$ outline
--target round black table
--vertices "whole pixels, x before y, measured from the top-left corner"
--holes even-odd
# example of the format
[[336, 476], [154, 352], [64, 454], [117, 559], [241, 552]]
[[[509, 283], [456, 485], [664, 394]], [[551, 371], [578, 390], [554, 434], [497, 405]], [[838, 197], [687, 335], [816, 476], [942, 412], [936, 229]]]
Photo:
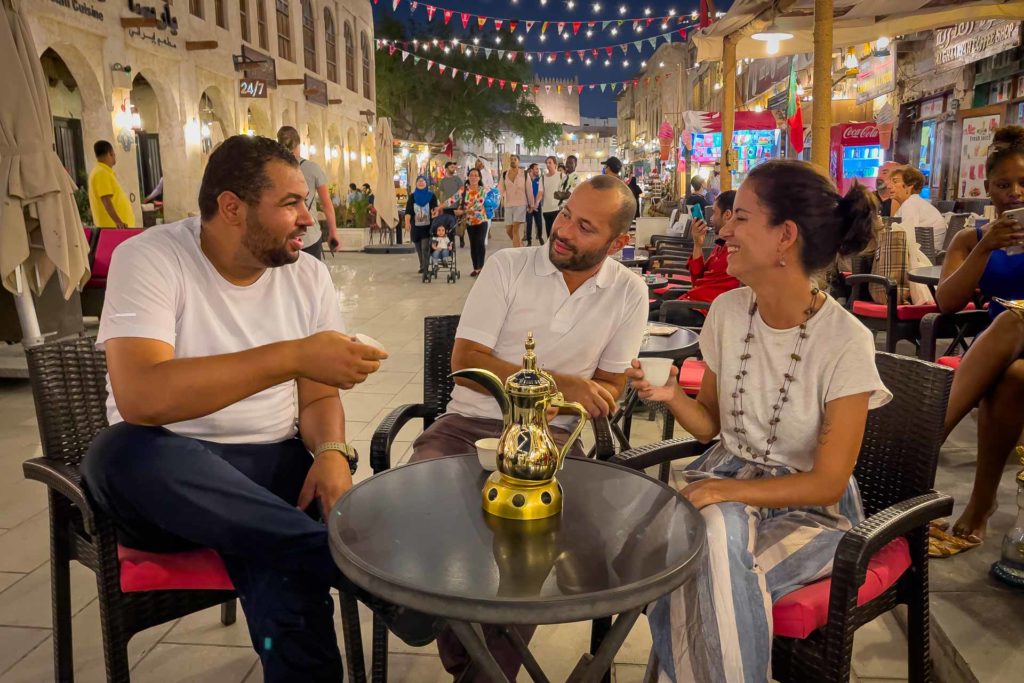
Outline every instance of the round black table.
[[[553, 518], [528, 522], [506, 520], [486, 514], [481, 507], [481, 492], [486, 476], [475, 454], [434, 459], [391, 469], [353, 487], [334, 507], [328, 520], [331, 552], [340, 569], [356, 584], [387, 601], [446, 619], [478, 668], [495, 681], [506, 680], [484, 644], [479, 624], [543, 624], [573, 622], [620, 614], [592, 658], [580, 661], [580, 680], [600, 680], [644, 606], [679, 587], [694, 570], [705, 543], [705, 525], [699, 512], [674, 489], [639, 472], [597, 461], [569, 458], [557, 476], [564, 493], [564, 510]], [[525, 668], [535, 680], [545, 680], [536, 662], [521, 642]]]
[[699, 344], [699, 334], [689, 328], [658, 322], [650, 322], [647, 327], [670, 327], [676, 330], [669, 336], [660, 336], [645, 334], [643, 343], [639, 353], [639, 358], [650, 357], [670, 358], [677, 360], [691, 356]]
[[648, 258], [646, 254], [638, 254], [630, 259], [615, 259], [624, 266], [629, 267], [638, 267], [646, 265], [648, 262]]
[[659, 275], [645, 275], [644, 277], [645, 283], [650, 291], [659, 288], [667, 286], [669, 282], [667, 277]]
[[908, 270], [908, 279], [912, 282], [919, 283], [927, 285], [934, 298], [935, 294], [935, 289], [941, 279], [942, 265], [931, 266], [918, 268]]

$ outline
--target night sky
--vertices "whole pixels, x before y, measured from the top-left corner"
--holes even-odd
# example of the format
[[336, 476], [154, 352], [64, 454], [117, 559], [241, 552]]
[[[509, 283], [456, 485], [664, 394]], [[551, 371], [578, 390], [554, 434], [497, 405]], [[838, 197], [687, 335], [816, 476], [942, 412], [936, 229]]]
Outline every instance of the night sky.
[[[630, 22], [617, 27], [617, 36], [611, 33], [614, 23], [603, 31], [599, 22], [594, 28], [592, 37], [586, 37], [586, 23], [574, 37], [568, 22], [565, 29], [568, 39], [558, 37], [555, 22], [587, 21], [645, 17], [645, 9], [651, 9], [651, 17], [666, 16], [673, 8], [677, 15], [688, 15], [699, 8], [699, 0], [651, 0], [647, 2], [635, 0], [574, 0], [575, 8], [569, 9], [565, 0], [523, 0], [426, 0], [427, 4], [438, 3], [432, 23], [428, 23], [424, 2], [412, 14], [406, 0], [393, 12], [391, 0], [381, 0], [373, 9], [376, 17], [392, 15], [406, 23], [412, 15], [421, 27], [418, 38], [432, 38], [437, 35], [437, 29], [444, 26], [441, 7], [485, 16], [519, 20], [520, 24], [514, 33], [509, 33], [507, 24], [501, 29], [501, 45], [487, 44], [488, 47], [510, 50], [578, 50], [630, 42], [675, 30], [682, 26], [672, 21], [664, 31], [657, 22], [637, 33]], [[631, 45], [626, 56], [617, 48], [611, 58], [611, 66], [604, 66], [605, 52], [589, 66], [581, 64], [574, 53], [572, 64], [566, 63], [563, 55], [553, 64], [532, 62], [536, 73], [543, 77], [578, 78], [581, 83], [620, 81], [631, 77], [655, 50], [645, 43], [641, 54]], [[615, 93], [584, 89], [581, 98], [581, 115], [593, 117], [616, 117]], [[463, 40], [471, 40], [476, 33], [474, 21], [464, 30], [457, 13], [448, 24], [454, 35]], [[542, 43], [540, 39], [540, 21], [551, 21]], [[731, 4], [731, 0], [716, 2], [716, 9], [724, 13]], [[522, 21], [539, 21], [529, 33], [525, 33]], [[484, 32], [494, 32], [493, 23], [489, 20]], [[674, 33], [672, 42], [679, 42], [680, 34]], [[378, 59], [397, 58], [384, 53]], [[524, 36], [524, 43], [518, 43], [518, 36]], [[405, 64], [414, 69], [411, 58]], [[594, 3], [600, 3], [600, 10], [595, 11]], [[433, 58], [444, 62], [442, 54]], [[627, 12], [620, 14], [620, 7], [625, 7]], [[622, 65], [628, 59], [629, 67]]]

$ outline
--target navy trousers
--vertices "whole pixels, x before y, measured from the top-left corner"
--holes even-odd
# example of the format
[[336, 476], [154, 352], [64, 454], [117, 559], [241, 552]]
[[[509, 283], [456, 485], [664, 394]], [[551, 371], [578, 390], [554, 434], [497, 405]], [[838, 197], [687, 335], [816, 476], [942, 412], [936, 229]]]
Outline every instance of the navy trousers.
[[[359, 598], [381, 614], [391, 627], [402, 610], [370, 596], [345, 578], [330, 556], [326, 526], [294, 506], [313, 459], [298, 438], [274, 444], [220, 444], [179, 436], [164, 428], [119, 424], [100, 432], [82, 463], [83, 477], [92, 500], [116, 521], [122, 545], [162, 553], [209, 546], [220, 554], [240, 597], [254, 647], [261, 660], [266, 681], [342, 681], [343, 666], [335, 635], [331, 586]], [[400, 636], [415, 645], [432, 640], [431, 622], [418, 637]]]

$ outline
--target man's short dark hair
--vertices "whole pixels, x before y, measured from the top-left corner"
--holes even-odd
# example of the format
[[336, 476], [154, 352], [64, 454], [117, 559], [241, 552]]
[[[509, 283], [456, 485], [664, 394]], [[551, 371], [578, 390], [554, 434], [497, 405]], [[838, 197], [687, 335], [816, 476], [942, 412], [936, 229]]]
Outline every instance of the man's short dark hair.
[[444, 168], [447, 170], [450, 166], [457, 166], [456, 162], [452, 161], [449, 161], [444, 164]]
[[113, 145], [108, 140], [99, 140], [94, 143], [93, 148], [95, 157], [98, 159], [107, 155], [114, 151]]
[[723, 214], [727, 211], [731, 211], [733, 210], [736, 193], [736, 190], [728, 190], [719, 194], [715, 201], [715, 203]]
[[704, 180], [699, 176], [694, 176], [690, 182], [691, 189], [696, 192], [701, 190], [704, 186]]
[[575, 155], [569, 155], [566, 157], [566, 161], [569, 161], [567, 160], [572, 159], [578, 161], [578, 157]]
[[627, 233], [636, 213], [636, 200], [633, 193], [625, 183], [616, 176], [606, 175], [596, 175], [585, 181], [595, 189], [603, 191], [611, 191], [615, 193], [619, 200], [618, 206], [612, 215], [610, 221], [615, 237]]
[[294, 168], [298, 168], [298, 162], [292, 152], [273, 139], [258, 136], [236, 135], [227, 139], [213, 150], [204, 172], [199, 192], [198, 203], [202, 219], [209, 220], [219, 211], [218, 198], [224, 192], [231, 192], [250, 205], [257, 204], [263, 192], [271, 186], [271, 181], [266, 172], [266, 165], [272, 161], [280, 161]]
[[358, 189], [355, 183], [350, 183], [349, 186], [350, 190], [355, 191]]

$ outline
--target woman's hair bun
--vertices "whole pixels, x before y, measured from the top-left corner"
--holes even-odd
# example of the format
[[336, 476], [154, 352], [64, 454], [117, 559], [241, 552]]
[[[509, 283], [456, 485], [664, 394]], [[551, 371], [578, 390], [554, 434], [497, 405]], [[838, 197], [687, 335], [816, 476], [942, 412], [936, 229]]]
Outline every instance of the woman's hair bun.
[[864, 186], [856, 182], [850, 189], [845, 196], [839, 199], [836, 209], [838, 220], [839, 237], [838, 254], [845, 256], [858, 253], [864, 249], [870, 241], [873, 234], [879, 206], [875, 195]]

